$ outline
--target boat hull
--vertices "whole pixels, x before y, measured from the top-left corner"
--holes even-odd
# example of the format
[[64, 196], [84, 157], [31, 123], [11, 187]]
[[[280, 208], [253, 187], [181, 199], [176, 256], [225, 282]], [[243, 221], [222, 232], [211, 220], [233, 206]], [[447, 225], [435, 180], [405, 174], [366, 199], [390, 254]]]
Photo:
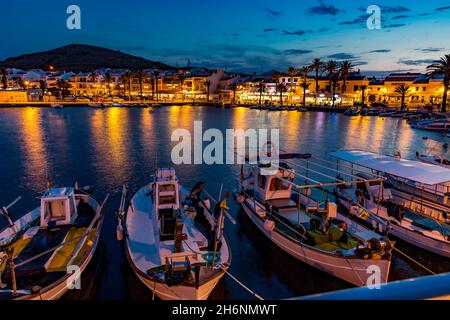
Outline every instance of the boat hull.
[[[420, 248], [434, 253], [445, 257], [450, 258], [450, 244], [439, 240], [428, 237], [423, 234], [419, 231], [410, 230], [395, 223], [390, 223], [390, 229], [389, 233], [397, 238], [402, 240], [415, 246]], [[349, 208], [349, 202], [345, 198], [339, 197], [339, 200], [344, 207]], [[368, 224], [377, 223], [373, 220], [369, 216], [366, 220]], [[350, 210], [351, 215], [356, 218], [355, 212], [352, 210]], [[382, 217], [379, 218], [384, 220]]]
[[275, 230], [270, 232], [265, 230], [263, 222], [245, 201], [242, 205], [244, 211], [253, 223], [259, 230], [263, 234], [271, 241], [281, 249], [295, 258], [309, 265], [346, 281], [356, 286], [366, 286], [370, 283], [372, 274], [370, 271], [373, 265], [379, 266], [381, 283], [386, 283], [388, 280], [388, 276], [390, 268], [390, 260], [367, 260], [355, 258], [344, 258], [316, 250], [310, 248], [288, 239]]

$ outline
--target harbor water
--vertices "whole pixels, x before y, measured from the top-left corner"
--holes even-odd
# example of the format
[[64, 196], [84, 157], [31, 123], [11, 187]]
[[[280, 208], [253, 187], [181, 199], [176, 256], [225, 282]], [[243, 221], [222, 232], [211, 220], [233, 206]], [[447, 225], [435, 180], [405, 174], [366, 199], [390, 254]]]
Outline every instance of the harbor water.
[[[156, 167], [172, 166], [171, 151], [176, 142], [171, 141], [172, 132], [180, 128], [187, 129], [193, 133], [194, 121], [202, 121], [203, 129], [217, 128], [225, 133], [226, 129], [279, 128], [281, 149], [291, 152], [307, 153], [330, 160], [326, 153], [340, 149], [361, 149], [390, 155], [399, 150], [403, 158], [414, 158], [417, 152], [448, 157], [448, 152], [443, 147], [450, 139], [440, 134], [412, 129], [405, 120], [379, 117], [349, 117], [342, 114], [315, 112], [270, 112], [244, 108], [226, 109], [192, 106], [174, 106], [153, 110], [134, 108], [69, 108], [59, 109], [24, 107], [0, 109], [0, 182], [3, 187], [0, 193], [0, 205], [6, 205], [20, 195], [23, 199], [9, 211], [16, 218], [39, 205], [38, 195], [46, 188], [48, 179], [55, 186], [71, 186], [76, 179], [79, 185], [94, 185], [94, 196], [100, 200], [110, 192], [99, 251], [95, 266], [82, 280], [82, 292], [70, 292], [66, 298], [109, 299], [152, 299], [152, 294], [136, 278], [128, 266], [121, 243], [116, 240], [116, 211], [119, 205], [122, 185], [126, 184], [132, 193], [148, 182]], [[228, 203], [231, 215], [238, 221], [236, 225], [226, 222], [225, 233], [229, 240], [233, 256], [230, 272], [247, 286], [266, 299], [281, 299], [352, 287], [343, 281], [296, 261], [265, 239], [239, 210], [237, 205], [231, 198]], [[189, 188], [199, 181], [204, 181], [208, 191], [217, 197], [222, 183], [224, 191], [233, 191], [240, 169], [239, 165], [202, 165], [175, 165], [181, 184]], [[450, 271], [450, 261], [398, 241], [396, 247], [437, 273]], [[394, 253], [390, 276], [391, 281], [426, 275], [426, 271], [402, 256]], [[251, 295], [226, 276], [212, 294], [212, 299], [252, 299]], [[0, 227], [5, 227], [6, 221], [0, 219]]]

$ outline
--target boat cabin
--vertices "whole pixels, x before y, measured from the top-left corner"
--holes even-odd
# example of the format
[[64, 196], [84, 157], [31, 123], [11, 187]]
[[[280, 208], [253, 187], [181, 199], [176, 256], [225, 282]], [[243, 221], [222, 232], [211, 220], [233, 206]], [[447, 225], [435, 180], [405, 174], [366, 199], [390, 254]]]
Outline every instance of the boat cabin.
[[67, 225], [71, 224], [77, 213], [77, 206], [75, 196], [75, 192], [73, 188], [51, 188], [45, 192], [41, 199], [40, 227], [44, 228]]
[[370, 175], [363, 173], [358, 173], [354, 176], [356, 176], [358, 181], [362, 181], [356, 185], [356, 189], [359, 190], [361, 195], [366, 199], [375, 203], [379, 201], [387, 201], [392, 200], [393, 197], [390, 189], [382, 186], [380, 181], [369, 181], [374, 179]]
[[175, 169], [171, 168], [163, 168], [156, 171], [153, 187], [155, 211], [160, 221], [160, 237], [161, 241], [174, 240], [177, 232], [182, 226], [177, 218], [180, 207], [179, 198], [179, 187], [178, 180], [176, 176]]
[[291, 199], [292, 184], [288, 182], [293, 182], [295, 175], [294, 170], [284, 163], [280, 163], [278, 169], [274, 171], [272, 175], [267, 175], [268, 171], [264, 165], [255, 166], [253, 167], [254, 187], [254, 195], [261, 200], [266, 201], [281, 199]]

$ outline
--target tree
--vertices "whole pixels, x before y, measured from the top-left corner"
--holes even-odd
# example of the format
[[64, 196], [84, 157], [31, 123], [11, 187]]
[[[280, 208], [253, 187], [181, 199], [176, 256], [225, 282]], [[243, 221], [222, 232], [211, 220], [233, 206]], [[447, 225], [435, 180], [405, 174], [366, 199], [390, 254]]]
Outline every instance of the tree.
[[143, 100], [143, 84], [144, 78], [145, 78], [147, 74], [144, 70], [141, 69], [137, 71], [138, 81], [139, 81], [140, 95], [140, 100]]
[[263, 105], [262, 104], [262, 94], [265, 92], [266, 86], [262, 80], [258, 85], [259, 99], [259, 106]]
[[126, 95], [126, 89], [128, 84], [128, 98], [130, 102], [131, 100], [131, 88], [132, 74], [130, 71], [126, 71], [121, 77], [122, 82], [124, 86], [124, 92]]
[[365, 104], [365, 93], [368, 88], [368, 86], [366, 85], [360, 85], [359, 88], [361, 90], [362, 94], [362, 106], [366, 105]]
[[301, 84], [300, 82], [300, 85], [303, 89], [303, 107], [306, 107], [306, 92], [310, 85], [310, 83], [305, 80], [302, 80]]
[[317, 58], [313, 60], [310, 67], [311, 67], [311, 70], [315, 72], [315, 104], [317, 107], [317, 99], [319, 92], [320, 88], [319, 87], [319, 73], [321, 73], [323, 71], [324, 65], [322, 61], [318, 58]]
[[[160, 73], [160, 71], [158, 70], [153, 70], [152, 73], [154, 81], [154, 93], [156, 93], [156, 101], [158, 101], [158, 81]], [[153, 91], [153, 87], [152, 85], [152, 89]]]
[[68, 95], [68, 89], [72, 86], [66, 81], [61, 79], [56, 81], [56, 86], [58, 89], [61, 95], [64, 97]]
[[[92, 83], [92, 87], [95, 88], [96, 88], [96, 84], [98, 79], [98, 75], [96, 71], [94, 69], [89, 75], [89, 81], [93, 82]], [[98, 92], [96, 91], [98, 90], [94, 89], [95, 94]]]
[[8, 85], [8, 78], [7, 80], [8, 73], [6, 69], [7, 68], [3, 68], [1, 69], [0, 70], [0, 74], [1, 78], [2, 86], [3, 89], [7, 89]]
[[287, 92], [287, 88], [285, 84], [283, 83], [278, 83], [276, 86], [277, 93], [278, 91], [280, 95], [280, 105], [283, 106], [283, 93]]
[[329, 60], [326, 65], [325, 68], [329, 80], [330, 86], [332, 93], [332, 107], [336, 106], [335, 105], [335, 93], [337, 84], [339, 77], [338, 66], [337, 62], [333, 60]]
[[24, 79], [20, 78], [19, 77], [16, 81], [16, 82], [20, 89], [26, 89], [26, 85]]
[[232, 83], [231, 86], [232, 91], [233, 89], [233, 104], [235, 104], [236, 96], [237, 85], [236, 83]]
[[401, 95], [401, 110], [403, 111], [405, 108], [405, 99], [407, 94], [408, 94], [410, 87], [404, 84], [401, 84], [395, 88], [395, 92]]
[[105, 77], [105, 81], [108, 88], [108, 93], [110, 97], [111, 95], [112, 87], [111, 89], [112, 81], [112, 77], [110, 73], [106, 73]]
[[341, 77], [342, 81], [343, 79], [343, 84], [341, 92], [342, 92], [343, 95], [346, 92], [347, 78], [350, 72], [352, 71], [353, 67], [350, 61], [343, 61], [340, 65], [339, 70]]
[[42, 101], [44, 101], [44, 98], [45, 92], [47, 88], [47, 84], [46, 80], [39, 80], [39, 85], [41, 92], [42, 97]]
[[428, 72], [426, 73], [430, 77], [439, 76], [443, 76], [443, 83], [444, 89], [442, 103], [441, 112], [446, 112], [447, 100], [448, 93], [450, 82], [450, 54], [446, 55], [427, 67]]
[[210, 89], [211, 83], [208, 79], [205, 83], [206, 91], [207, 98], [207, 102], [209, 102], [210, 98]]

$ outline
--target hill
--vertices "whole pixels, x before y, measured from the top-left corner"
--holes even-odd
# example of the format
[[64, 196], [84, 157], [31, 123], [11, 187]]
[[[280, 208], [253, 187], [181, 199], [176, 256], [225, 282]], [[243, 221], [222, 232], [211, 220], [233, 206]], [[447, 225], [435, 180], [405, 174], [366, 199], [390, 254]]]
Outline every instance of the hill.
[[47, 70], [49, 66], [53, 66], [59, 70], [82, 72], [90, 71], [100, 68], [112, 68], [138, 70], [138, 69], [157, 68], [163, 70], [176, 69], [163, 63], [149, 60], [128, 54], [122, 52], [100, 47], [80, 44], [72, 44], [47, 51], [28, 54], [9, 58], [0, 62], [0, 67], [26, 69], [40, 69]]

